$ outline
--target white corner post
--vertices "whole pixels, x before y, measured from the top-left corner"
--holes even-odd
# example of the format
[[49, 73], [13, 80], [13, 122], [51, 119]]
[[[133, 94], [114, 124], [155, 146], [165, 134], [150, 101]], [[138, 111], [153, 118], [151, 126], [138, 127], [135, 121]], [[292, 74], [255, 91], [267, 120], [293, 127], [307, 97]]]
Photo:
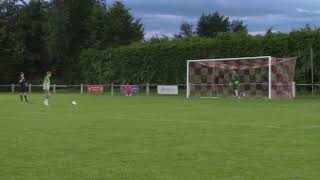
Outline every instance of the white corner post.
[[56, 84], [54, 84], [53, 87], [53, 94], [56, 94]]
[[295, 98], [296, 96], [296, 83], [294, 82], [292, 82], [292, 97]]
[[190, 90], [189, 77], [189, 62], [191, 61], [187, 60], [187, 80], [186, 87], [187, 85], [186, 90], [186, 98], [189, 98], [190, 94]]
[[312, 90], [312, 96], [314, 96], [314, 67], [313, 58], [314, 60], [313, 53], [313, 49], [311, 45], [310, 52], [311, 66], [311, 76]]
[[111, 86], [111, 96], [114, 96], [114, 83], [112, 83]]
[[16, 85], [12, 84], [11, 89], [12, 93], [16, 92], [15, 91], [15, 86]]
[[267, 98], [272, 99], [272, 68], [271, 70], [272, 66], [272, 57], [269, 57], [269, 76], [268, 81], [269, 79], [268, 88], [269, 86], [268, 91], [269, 97]]
[[83, 94], [83, 83], [81, 83], [80, 88], [80, 94]]
[[149, 91], [150, 91], [149, 87], [149, 83], [147, 83], [146, 86], [146, 95], [149, 96]]
[[33, 93], [32, 92], [32, 84], [29, 84], [29, 94]]

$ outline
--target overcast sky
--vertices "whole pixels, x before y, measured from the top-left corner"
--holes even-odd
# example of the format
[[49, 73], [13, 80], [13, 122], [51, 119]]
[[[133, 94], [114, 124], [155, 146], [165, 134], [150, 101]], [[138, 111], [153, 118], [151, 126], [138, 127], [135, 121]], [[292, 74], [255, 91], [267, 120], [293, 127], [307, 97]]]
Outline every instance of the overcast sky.
[[[152, 36], [158, 34], [170, 35], [179, 31], [179, 25], [184, 21], [191, 22], [195, 26], [199, 17], [203, 13], [211, 13], [217, 11], [226, 16], [228, 16], [233, 19], [242, 19], [248, 26], [249, 31], [251, 34], [264, 33], [271, 25], [275, 31], [287, 32], [293, 29], [297, 29], [302, 27], [307, 23], [314, 25], [320, 25], [320, 0], [122, 0], [135, 16], [141, 18], [145, 28], [146, 38], [150, 38]], [[110, 3], [116, 0], [105, 0]]]

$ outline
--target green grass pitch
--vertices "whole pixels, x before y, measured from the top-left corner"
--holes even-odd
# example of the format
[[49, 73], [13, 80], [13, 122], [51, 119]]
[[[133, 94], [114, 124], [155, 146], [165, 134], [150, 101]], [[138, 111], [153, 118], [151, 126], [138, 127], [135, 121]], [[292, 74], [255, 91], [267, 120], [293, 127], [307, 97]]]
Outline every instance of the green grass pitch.
[[[227, 180], [274, 180], [314, 180], [320, 178], [320, 98], [299, 98], [293, 101], [281, 100], [268, 101], [264, 100], [210, 99], [193, 99], [187, 100], [183, 97], [162, 97], [158, 96], [146, 97], [141, 96], [133, 97], [126, 97], [101, 95], [57, 94], [50, 99], [51, 107], [42, 106], [42, 94], [31, 95], [32, 104], [20, 103], [18, 95], [6, 94], [0, 94], [0, 180], [115, 180], [119, 179], [146, 180], [200, 180], [204, 179]], [[71, 100], [77, 100], [78, 104], [75, 109], [71, 104]]]

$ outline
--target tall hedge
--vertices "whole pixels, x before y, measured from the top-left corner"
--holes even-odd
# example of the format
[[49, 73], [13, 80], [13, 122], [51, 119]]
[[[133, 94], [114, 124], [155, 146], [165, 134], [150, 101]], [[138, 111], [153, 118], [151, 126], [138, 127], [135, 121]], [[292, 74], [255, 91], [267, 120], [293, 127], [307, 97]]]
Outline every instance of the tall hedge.
[[179, 83], [185, 83], [186, 77], [186, 60], [193, 59], [218, 58], [258, 56], [265, 56], [284, 57], [297, 56], [298, 60], [296, 70], [296, 81], [299, 82], [309, 83], [311, 78], [310, 63], [310, 50], [312, 47], [314, 54], [315, 76], [316, 82], [320, 82], [320, 31], [295, 31], [287, 34], [283, 33], [274, 33], [263, 36], [255, 36], [240, 34], [221, 34], [217, 37], [212, 39], [200, 38], [196, 38], [176, 40], [161, 40], [154, 42], [150, 42], [140, 43], [114, 49], [99, 50], [93, 49], [87, 49], [83, 50], [80, 57], [82, 78], [88, 83], [123, 83], [127, 82], [139, 84], [146, 83], [174, 84]]

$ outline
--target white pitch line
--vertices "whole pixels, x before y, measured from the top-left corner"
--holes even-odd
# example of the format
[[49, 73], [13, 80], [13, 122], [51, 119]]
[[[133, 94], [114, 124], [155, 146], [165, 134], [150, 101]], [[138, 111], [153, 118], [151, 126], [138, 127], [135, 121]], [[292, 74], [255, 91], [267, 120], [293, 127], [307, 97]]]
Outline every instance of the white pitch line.
[[222, 97], [199, 97], [202, 99], [220, 99]]
[[7, 116], [0, 116], [0, 120], [3, 119], [15, 120], [19, 119], [17, 117]]

